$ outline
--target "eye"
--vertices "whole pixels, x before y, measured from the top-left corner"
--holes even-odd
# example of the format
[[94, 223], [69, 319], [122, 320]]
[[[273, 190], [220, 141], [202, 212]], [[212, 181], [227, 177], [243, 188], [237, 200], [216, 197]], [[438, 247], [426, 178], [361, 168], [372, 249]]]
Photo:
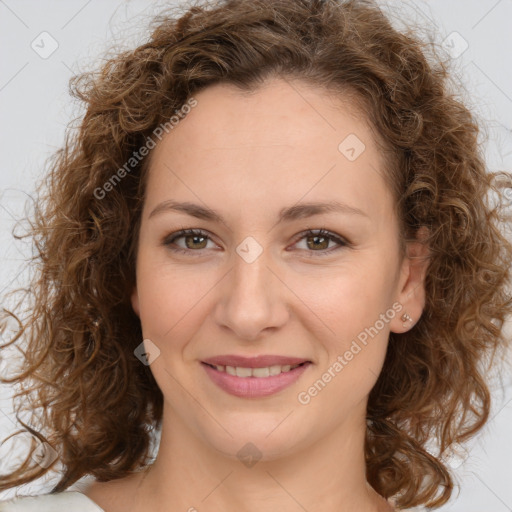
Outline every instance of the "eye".
[[[194, 251], [194, 249], [205, 249], [207, 241], [211, 241], [207, 233], [201, 230], [185, 229], [171, 235], [164, 240], [164, 245], [169, 246], [172, 251], [183, 253], [190, 253]], [[179, 246], [175, 246], [175, 242], [182, 238], [185, 240], [185, 248]]]
[[[330, 253], [351, 244], [341, 237], [322, 228], [318, 230], [308, 230], [300, 234], [294, 243], [295, 246], [300, 241], [306, 239], [306, 251], [310, 252], [312, 256], [322, 256], [326, 253]], [[192, 254], [194, 252], [200, 255], [202, 250], [206, 248], [208, 241], [212, 241], [208, 234], [204, 231], [197, 229], [184, 229], [170, 235], [164, 239], [163, 244], [175, 252]], [[177, 245], [176, 240], [184, 239], [185, 243], [185, 247]], [[339, 246], [334, 248], [329, 249], [329, 245], [332, 240]], [[314, 255], [313, 253], [320, 253]]]
[[[322, 228], [318, 230], [308, 230], [300, 235], [295, 244], [304, 239], [306, 242], [306, 250], [311, 249], [311, 256], [323, 256], [327, 253], [331, 253], [349, 245], [349, 243], [341, 237]], [[330, 241], [334, 241], [339, 247], [328, 249]], [[320, 254], [313, 254], [318, 253]]]

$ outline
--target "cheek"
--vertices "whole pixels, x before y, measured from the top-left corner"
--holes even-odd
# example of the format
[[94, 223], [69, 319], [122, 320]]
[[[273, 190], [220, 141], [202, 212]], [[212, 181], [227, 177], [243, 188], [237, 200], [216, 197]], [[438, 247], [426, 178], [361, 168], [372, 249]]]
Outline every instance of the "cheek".
[[140, 310], [140, 315], [144, 336], [164, 344], [171, 339], [180, 340], [179, 332], [183, 330], [201, 310], [201, 300], [205, 293], [212, 285], [214, 281], [204, 274], [199, 278], [197, 271], [191, 265], [189, 269], [183, 268], [177, 269], [174, 265], [164, 264], [141, 255], [137, 281]]
[[316, 333], [318, 364], [316, 372], [309, 381], [305, 382], [298, 397], [301, 404], [307, 403], [314, 404], [319, 414], [323, 414], [327, 408], [333, 412], [328, 422], [333, 425], [337, 423], [366, 398], [375, 384], [384, 364], [389, 339], [389, 324], [380, 318], [381, 313], [389, 323], [394, 312], [387, 300], [386, 287], [384, 281], [367, 283], [364, 278], [353, 273], [330, 281], [323, 294], [317, 295], [323, 302], [317, 302], [317, 309], [312, 308], [328, 328]]
[[350, 265], [308, 278], [301, 277], [296, 279], [294, 290], [305, 305], [309, 309], [312, 320], [321, 321], [328, 332], [339, 337], [354, 336], [361, 330], [372, 325], [379, 319], [380, 315], [391, 308], [393, 295], [393, 276], [391, 272], [370, 262], [366, 264], [362, 262], [357, 265]]
[[[311, 320], [310, 331], [320, 324], [320, 331], [316, 328], [316, 336], [321, 342], [324, 354], [319, 356], [320, 372], [331, 371], [331, 377], [324, 374], [326, 381], [330, 379], [337, 382], [333, 387], [338, 389], [347, 387], [346, 392], [353, 386], [364, 394], [369, 392], [381, 370], [386, 353], [391, 321], [396, 314], [392, 307], [394, 274], [381, 263], [361, 260], [360, 264], [348, 266], [310, 282], [303, 280], [298, 294], [314, 315], [304, 310], [303, 318]], [[343, 377], [333, 379], [332, 374]], [[360, 395], [355, 391], [354, 400]]]

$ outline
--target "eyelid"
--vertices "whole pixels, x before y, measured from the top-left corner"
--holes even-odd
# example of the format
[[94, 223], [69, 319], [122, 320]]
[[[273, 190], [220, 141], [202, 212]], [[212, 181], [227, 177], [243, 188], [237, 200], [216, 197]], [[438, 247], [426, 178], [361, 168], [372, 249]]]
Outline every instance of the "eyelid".
[[345, 247], [350, 247], [353, 245], [346, 238], [328, 230], [324, 228], [320, 228], [314, 229], [309, 228], [297, 235], [292, 245], [294, 245], [304, 238], [311, 236], [325, 237], [337, 243], [338, 247], [316, 251], [306, 251], [309, 253], [313, 256], [313, 255], [317, 254], [321, 257], [334, 252]]
[[162, 242], [164, 246], [169, 246], [172, 251], [182, 253], [186, 253], [190, 254], [197, 253], [199, 256], [205, 249], [196, 250], [188, 249], [184, 249], [180, 247], [171, 247], [174, 242], [179, 239], [188, 235], [199, 236], [205, 237], [209, 241], [215, 243], [212, 237], [208, 231], [201, 229], [190, 228], [190, 229], [183, 228], [166, 236], [165, 236]]
[[306, 236], [325, 236], [339, 241], [347, 245], [350, 245], [350, 242], [344, 237], [326, 229], [327, 228], [307, 228], [307, 229], [297, 234], [296, 241], [300, 240]]

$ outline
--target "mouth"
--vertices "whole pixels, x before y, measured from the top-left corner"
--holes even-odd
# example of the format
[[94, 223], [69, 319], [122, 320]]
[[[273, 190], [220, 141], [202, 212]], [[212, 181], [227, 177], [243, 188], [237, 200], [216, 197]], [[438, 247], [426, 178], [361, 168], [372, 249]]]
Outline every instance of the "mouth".
[[227, 393], [234, 396], [244, 398], [260, 398], [276, 394], [295, 383], [301, 376], [313, 363], [310, 361], [303, 361], [292, 364], [274, 364], [267, 366], [254, 366], [254, 361], [251, 366], [237, 366], [216, 364], [202, 361], [201, 364], [211, 381], [215, 384], [222, 390]]

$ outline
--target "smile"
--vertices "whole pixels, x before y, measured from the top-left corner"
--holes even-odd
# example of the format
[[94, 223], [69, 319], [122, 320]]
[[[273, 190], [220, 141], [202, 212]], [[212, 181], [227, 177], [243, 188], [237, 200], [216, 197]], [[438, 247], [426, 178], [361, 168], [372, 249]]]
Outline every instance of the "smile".
[[296, 382], [303, 373], [312, 363], [308, 361], [292, 365], [276, 365], [250, 368], [246, 367], [215, 365], [202, 362], [201, 364], [212, 381], [220, 388], [231, 395], [248, 398], [256, 398], [268, 396], [276, 393], [286, 388]]

